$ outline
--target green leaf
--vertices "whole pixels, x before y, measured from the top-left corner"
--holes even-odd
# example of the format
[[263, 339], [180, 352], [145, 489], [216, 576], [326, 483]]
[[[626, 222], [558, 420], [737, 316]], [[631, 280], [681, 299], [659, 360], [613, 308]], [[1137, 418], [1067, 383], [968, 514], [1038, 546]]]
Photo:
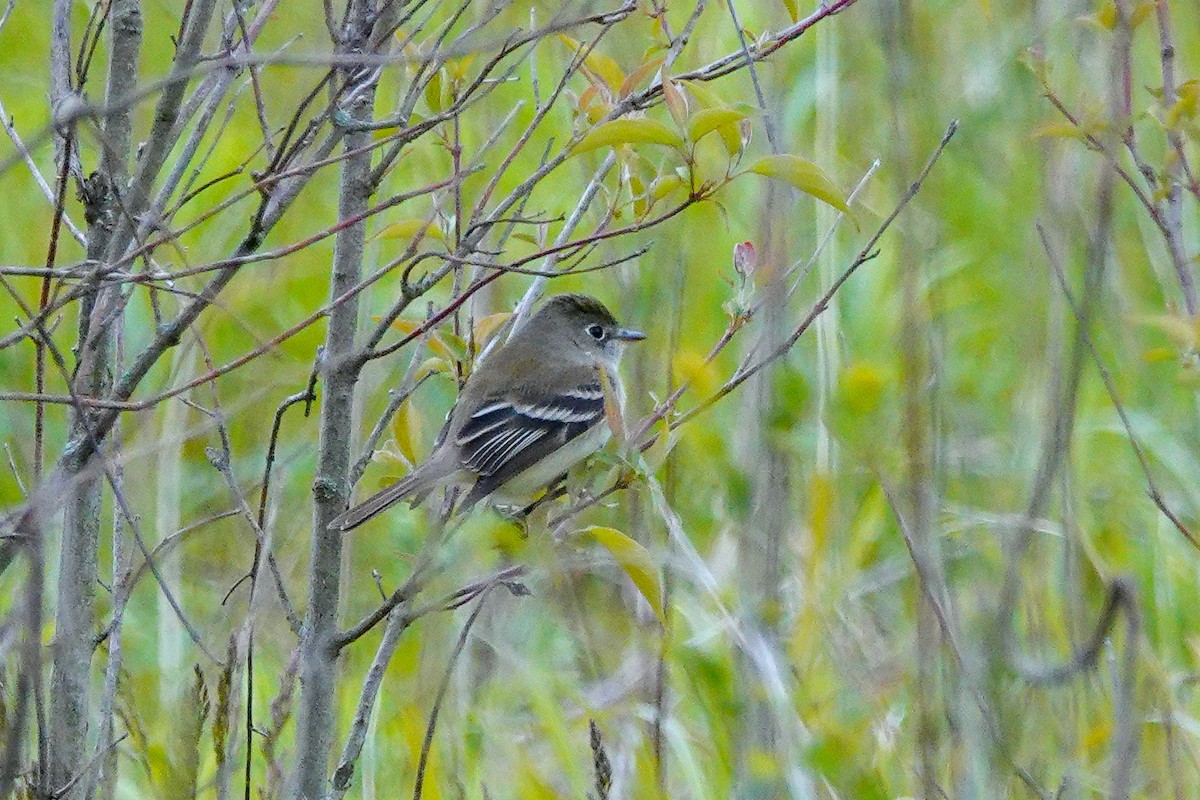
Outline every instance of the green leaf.
[[643, 181], [636, 175], [630, 175], [629, 182], [633, 208], [635, 216], [640, 218], [646, 213], [649, 204]]
[[656, 426], [657, 431], [655, 440], [652, 446], [642, 454], [642, 461], [640, 465], [646, 474], [653, 474], [664, 464], [671, 451], [678, 442], [678, 431], [672, 432], [667, 418], [664, 416]]
[[376, 234], [374, 239], [408, 239], [420, 237], [428, 237], [443, 241], [445, 237], [441, 230], [435, 226], [428, 219], [406, 219], [387, 225]]
[[607, 549], [645, 598], [660, 621], [665, 625], [665, 614], [662, 601], [663, 593], [659, 571], [648, 550], [640, 544], [625, 534], [613, 528], [600, 526], [591, 526], [578, 532], [591, 536], [594, 540]]
[[[1116, 2], [1106, 2], [1093, 14], [1079, 19], [1102, 30], [1111, 31], [1116, 29], [1118, 22], [1118, 14]], [[1154, 1], [1141, 3], [1130, 11], [1128, 11], [1128, 20], [1131, 30], [1140, 26], [1154, 9]]]
[[693, 142], [698, 141], [709, 133], [725, 126], [733, 125], [736, 136], [736, 124], [747, 116], [743, 112], [730, 108], [706, 108], [698, 111], [687, 122], [688, 138]]
[[1080, 128], [1068, 122], [1062, 121], [1050, 121], [1035, 127], [1031, 134], [1031, 138], [1068, 138], [1080, 140], [1086, 140], [1088, 134]]
[[404, 401], [394, 415], [391, 424], [391, 432], [398, 450], [410, 464], [415, 463], [416, 459], [415, 441], [419, 435], [417, 420], [413, 413], [410, 403]]
[[502, 328], [514, 315], [510, 312], [501, 312], [486, 316], [475, 321], [472, 333], [472, 337], [477, 353], [495, 335], [499, 332]]
[[663, 176], [652, 184], [649, 191], [650, 197], [652, 202], [656, 202], [674, 192], [688, 187], [688, 182], [685, 177], [675, 173], [671, 173]]
[[447, 70], [450, 76], [457, 82], [462, 82], [466, 78], [468, 70], [475, 59], [477, 54], [473, 53], [469, 53], [459, 58], [449, 60], [446, 65]]
[[682, 146], [682, 138], [677, 133], [661, 122], [644, 118], [637, 119], [620, 119], [601, 124], [587, 133], [574, 148], [573, 155], [608, 146], [615, 146], [623, 144], [654, 144], [678, 147]]
[[[731, 106], [707, 85], [693, 81], [685, 84], [688, 92], [695, 101], [697, 106], [703, 110], [713, 109], [730, 110]], [[739, 153], [742, 148], [741, 133], [737, 124], [727, 124], [716, 127], [728, 153], [733, 156]], [[743, 118], [751, 116], [755, 109], [741, 112]], [[694, 141], [700, 137], [693, 137]]]
[[731, 167], [731, 158], [729, 153], [717, 137], [707, 137], [693, 143], [691, 157], [691, 182], [704, 191], [708, 191], [728, 180]]
[[727, 107], [727, 103], [714, 91], [704, 83], [696, 81], [690, 81], [685, 84], [688, 91], [700, 107], [705, 108], [716, 108]]
[[816, 164], [794, 155], [785, 154], [764, 157], [749, 167], [747, 171], [768, 177], [785, 181], [801, 191], [805, 192], [851, 216], [853, 216], [842, 194], [821, 169]]
[[424, 360], [415, 373], [415, 378], [419, 379], [431, 374], [449, 374], [453, 372], [453, 365], [449, 360], [439, 357], [431, 357]]
[[[585, 70], [593, 75], [607, 87], [612, 93], [618, 93], [626, 77], [618, 64], [610, 57], [599, 52], [593, 48], [584, 59]], [[585, 49], [583, 44], [569, 36], [560, 33], [559, 37], [561, 41], [576, 52], [581, 52]]]
[[430, 110], [436, 113], [443, 109], [442, 86], [442, 74], [439, 69], [431, 75], [425, 86], [424, 93], [427, 104]]
[[434, 331], [429, 341], [430, 350], [435, 354], [447, 359], [460, 362], [468, 360], [469, 350], [467, 343], [462, 337], [450, 331], [440, 329]]

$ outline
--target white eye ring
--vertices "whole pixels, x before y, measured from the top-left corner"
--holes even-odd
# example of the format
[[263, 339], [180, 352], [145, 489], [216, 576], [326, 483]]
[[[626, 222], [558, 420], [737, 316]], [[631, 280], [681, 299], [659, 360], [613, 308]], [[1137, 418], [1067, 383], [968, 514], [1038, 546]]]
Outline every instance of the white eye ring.
[[605, 337], [605, 332], [602, 326], [598, 324], [592, 324], [585, 329], [587, 334], [597, 341], [602, 341]]

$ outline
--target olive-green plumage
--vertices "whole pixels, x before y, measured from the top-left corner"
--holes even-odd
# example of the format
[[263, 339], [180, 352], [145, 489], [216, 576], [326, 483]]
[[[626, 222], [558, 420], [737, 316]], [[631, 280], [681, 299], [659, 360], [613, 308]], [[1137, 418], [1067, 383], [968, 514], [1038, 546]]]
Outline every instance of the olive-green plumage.
[[568, 294], [552, 297], [509, 340], [484, 357], [464, 386], [430, 456], [405, 477], [331, 521], [331, 529], [351, 530], [402, 499], [420, 500], [439, 485], [454, 483], [470, 487], [459, 509], [466, 510], [487, 496], [515, 503], [527, 502], [536, 493], [603, 445], [610, 434], [605, 419], [606, 383], [610, 390], [609, 402], [623, 403], [617, 366], [624, 342], [645, 338], [641, 333], [621, 328], [604, 304], [587, 295]]

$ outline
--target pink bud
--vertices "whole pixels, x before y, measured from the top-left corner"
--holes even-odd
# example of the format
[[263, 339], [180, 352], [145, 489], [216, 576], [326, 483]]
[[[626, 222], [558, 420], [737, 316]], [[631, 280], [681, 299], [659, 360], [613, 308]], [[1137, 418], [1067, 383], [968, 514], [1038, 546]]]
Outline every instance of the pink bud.
[[733, 256], [733, 266], [736, 273], [744, 278], [751, 274], [755, 270], [757, 255], [754, 245], [748, 241], [734, 245]]

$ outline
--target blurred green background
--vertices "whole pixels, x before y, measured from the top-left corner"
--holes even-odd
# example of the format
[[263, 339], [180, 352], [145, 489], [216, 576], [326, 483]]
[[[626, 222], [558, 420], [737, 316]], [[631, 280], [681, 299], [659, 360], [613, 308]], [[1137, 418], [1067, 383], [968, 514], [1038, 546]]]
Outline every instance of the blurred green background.
[[[891, 209], [954, 118], [961, 127], [921, 191], [813, 329], [770, 372], [768, 401], [745, 387], [687, 425], [657, 478], [703, 566], [667, 540], [667, 527], [644, 483], [585, 513], [578, 524], [613, 526], [643, 543], [670, 576], [669, 636], [609, 554], [579, 537], [519, 536], [490, 513], [476, 514], [440, 548], [431, 601], [512, 561], [528, 565], [528, 598], [493, 592], [453, 673], [438, 723], [424, 797], [583, 797], [594, 786], [587, 720], [596, 719], [615, 773], [614, 797], [657, 797], [653, 725], [659, 651], [668, 675], [662, 745], [667, 797], [917, 797], [925, 747], [949, 796], [1037, 796], [1018, 768], [1051, 797], [1106, 797], [1114, 722], [1113, 687], [1124, 636], [1102, 649], [1099, 666], [1054, 689], [1033, 688], [1010, 672], [980, 677], [1010, 541], [1025, 509], [1075, 327], [1034, 225], [1040, 222], [1075, 287], [1087, 266], [1102, 158], [1047, 103], [1039, 74], [1078, 117], [1103, 131], [1111, 41], [1104, 5], [1073, 2], [858, 2], [756, 67], [781, 148], [817, 162], [846, 194], [880, 161], [858, 198], [858, 227], [843, 222], [783, 312], [793, 328]], [[1072, 445], [1024, 564], [1018, 631], [1028, 654], [1059, 660], [1087, 638], [1112, 575], [1132, 575], [1143, 622], [1137, 664], [1135, 797], [1189, 797], [1200, 793], [1196, 676], [1197, 553], [1147, 499], [1145, 478], [1093, 363], [1085, 361]], [[611, 270], [553, 280], [550, 291], [590, 291], [651, 337], [624, 361], [631, 419], [647, 414], [678, 380], [692, 380], [685, 411], [727, 379], [760, 333], [756, 321], [710, 365], [703, 360], [728, 323], [734, 244], [754, 242], [761, 272], [807, 261], [837, 213], [812, 198], [749, 174], [653, 230], [603, 243], [589, 258], [594, 264], [651, 244], [648, 253]], [[1167, 503], [1189, 526], [1200, 518], [1194, 321], [1180, 315], [1180, 291], [1159, 232], [1127, 187], [1118, 182], [1106, 275], [1092, 332]], [[198, 662], [215, 702], [220, 672], [194, 648], [147, 577], [125, 613], [120, 797], [166, 796], [172, 738]], [[235, 504], [204, 452], [218, 436], [207, 416], [177, 399], [122, 419], [122, 461], [128, 493], [154, 542]], [[405, 634], [387, 675], [350, 796], [373, 798], [408, 792], [432, 703], [468, 610], [427, 615]], [[219, 366], [269, 339], [327, 303], [332, 238], [288, 256], [245, 267], [198, 327]], [[319, 322], [263, 357], [186, 396], [226, 416], [242, 490], [256, 499], [275, 405], [305, 386], [325, 330]], [[918, 648], [919, 584], [891, 501], [909, 493], [906, 399], [912, 341], [928, 362], [917, 391], [931, 466], [920, 487], [933, 499], [931, 530], [964, 638], [965, 664], [939, 639], [933, 651]], [[235, 515], [189, 531], [162, 565], [211, 648], [221, 653], [247, 614], [245, 591], [221, 599], [251, 564], [254, 533]], [[19, 0], [0, 36], [0, 100], [49, 178], [53, 147], [36, 137], [49, 121], [47, 4]], [[294, 603], [304, 599], [317, 423], [293, 410], [283, 423], [268, 529]], [[349, 624], [379, 604], [373, 569], [388, 592], [405, 579], [428, 527], [424, 512], [399, 509], [346, 538], [343, 619]], [[281, 789], [261, 742], [287, 771], [293, 699], [272, 702], [288, 685], [295, 638], [268, 590], [256, 623], [255, 721], [272, 735], [253, 741], [255, 786]], [[463, 116], [461, 133], [468, 158], [518, 102], [527, 102], [499, 142], [511, 144], [529, 119], [534, 71], [544, 94], [572, 54], [551, 36], [493, 93]], [[21, 163], [0, 174], [0, 265], [43, 265], [52, 208]], [[1132, 115], [1146, 161], [1167, 164], [1154, 15], [1143, 13], [1133, 34]], [[251, 204], [244, 201], [157, 254], [168, 268], [203, 264], [229, 255], [246, 232]], [[456, 386], [437, 374], [404, 407], [389, 447], [419, 457], [429, 450]], [[269, 237], [266, 250], [297, 242], [335, 223], [338, 171], [322, 170]], [[32, 476], [32, 404], [0, 403], [0, 436], [16, 470], [0, 469], [2, 505], [18, 504]], [[330, 51], [318, 10], [284, 6], [266, 27], [256, 52], [316, 55]], [[525, 210], [552, 219], [569, 214], [606, 150], [572, 157], [535, 192]], [[233, 169], [262, 143], [251, 94], [244, 86], [201, 181]], [[415, 143], [380, 187], [380, 199], [448, 176], [451, 157], [435, 135]], [[726, 5], [709, 6], [675, 71], [701, 66], [740, 46]], [[162, 75], [172, 55], [179, 3], [146, 1], [142, 80]], [[368, 366], [359, 387], [360, 443], [410, 362], [411, 348]], [[266, 110], [280, 123], [321, 74], [317, 67], [272, 65], [261, 70]], [[639, 11], [597, 48], [630, 74], [662, 40], [651, 17]], [[501, 181], [500, 193], [526, 178], [549, 142], [560, 148], [580, 123], [566, 98]], [[778, 592], [766, 587], [752, 552], [769, 515], [755, 505], [783, 496]], [[348, 648], [341, 661], [339, 749], [379, 631]], [[1180, 84], [1200, 71], [1200, 4], [1173, 3]], [[140, 398], [204, 372], [205, 355], [191, 336], [144, 381]], [[372, 218], [367, 231], [434, 215], [448, 235], [453, 206], [444, 192]], [[741, 2], [736, 8], [751, 39], [791, 23], [786, 2]], [[510, 309], [532, 279], [509, 274], [472, 301], [474, 317]], [[23, 342], [0, 355], [0, 388], [32, 391], [32, 348]], [[645, 146], [625, 152], [620, 173], [668, 173], [682, 163], [674, 150]], [[635, 219], [614, 171], [583, 223], [589, 231], [613, 202], [619, 226]], [[130, 302], [123, 350], [134, 354], [154, 332], [145, 292]], [[706, 85], [726, 103], [759, 105], [744, 70]], [[402, 66], [386, 69], [375, 113], [389, 115], [410, 78]], [[250, 182], [248, 175], [215, 186], [176, 218], [182, 224]], [[399, 290], [395, 274], [368, 291], [362, 319], [382, 313]], [[367, 246], [368, 271], [397, 256], [408, 242], [380, 235]], [[514, 27], [555, 12], [557, 3], [515, 4], [500, 17]], [[67, 435], [65, 406], [48, 410], [47, 456], [56, 457]], [[402, 470], [393, 459], [379, 458], [365, 472], [359, 498]], [[0, 611], [11, 605], [25, 574], [15, 568], [0, 577]], [[201, 796], [215, 795], [213, 747], [201, 747]], [[1184, 203], [1187, 255], [1197, 253], [1198, 203]], [[759, 117], [743, 165], [771, 151]], [[463, 186], [468, 199], [487, 185], [497, 152]], [[984, 685], [994, 716], [981, 724], [970, 692]], [[784, 469], [785, 493], [765, 493], [766, 469]], [[11, 285], [36, 306], [38, 281], [13, 276]], [[58, 263], [79, 261], [84, 251], [64, 236]], [[671, 2], [666, 16], [677, 31], [691, 5]], [[68, 312], [55, 333], [69, 348], [76, 322]], [[139, 106], [135, 140], [148, 129], [153, 104]], [[505, 256], [535, 252], [537, 245], [512, 238]], [[20, 309], [3, 294], [0, 317], [9, 326]], [[95, 167], [95, 137], [84, 140], [85, 172]], [[429, 296], [436, 306], [451, 297], [449, 278]], [[103, 541], [101, 576], [111, 575], [111, 542]], [[73, 21], [81, 31], [91, 5], [78, 2]], [[918, 292], [905, 311], [906, 269]], [[82, 205], [71, 196], [67, 213], [82, 224]], [[672, 124], [661, 104], [647, 115]], [[99, 69], [88, 96], [103, 95]], [[52, 370], [49, 391], [66, 388]]]

